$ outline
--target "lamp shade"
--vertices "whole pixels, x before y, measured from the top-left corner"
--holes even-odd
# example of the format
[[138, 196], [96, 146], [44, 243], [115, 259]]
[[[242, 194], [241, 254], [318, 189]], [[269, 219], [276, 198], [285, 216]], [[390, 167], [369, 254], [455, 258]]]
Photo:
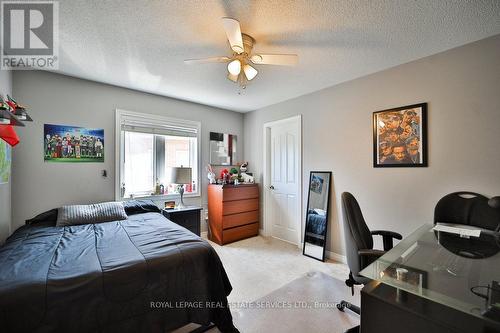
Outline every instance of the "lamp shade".
[[192, 181], [192, 168], [186, 167], [172, 167], [167, 169], [167, 179], [168, 179], [170, 183], [179, 184], [190, 184]]

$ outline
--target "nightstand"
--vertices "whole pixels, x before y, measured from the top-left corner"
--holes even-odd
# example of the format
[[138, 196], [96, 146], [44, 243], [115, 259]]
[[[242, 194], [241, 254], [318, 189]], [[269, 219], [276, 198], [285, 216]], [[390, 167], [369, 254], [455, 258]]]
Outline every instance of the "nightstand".
[[177, 209], [163, 209], [162, 213], [166, 218], [179, 225], [189, 230], [195, 234], [199, 236], [201, 235], [200, 231], [201, 217], [201, 212], [203, 209], [202, 207], [194, 206], [188, 206], [188, 207]]

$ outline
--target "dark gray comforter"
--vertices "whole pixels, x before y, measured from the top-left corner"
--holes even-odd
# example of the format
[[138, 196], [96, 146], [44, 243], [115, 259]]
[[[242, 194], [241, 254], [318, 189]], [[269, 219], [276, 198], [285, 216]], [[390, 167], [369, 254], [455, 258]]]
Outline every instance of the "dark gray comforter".
[[203, 323], [213, 322], [223, 331], [234, 331], [226, 296], [231, 292], [231, 286], [220, 260], [213, 248], [204, 240], [163, 217], [159, 212], [130, 215], [127, 220], [112, 222], [65, 227], [56, 227], [50, 223], [43, 222], [25, 226], [17, 230], [0, 249], [0, 327], [2, 332], [164, 332], [190, 322]]

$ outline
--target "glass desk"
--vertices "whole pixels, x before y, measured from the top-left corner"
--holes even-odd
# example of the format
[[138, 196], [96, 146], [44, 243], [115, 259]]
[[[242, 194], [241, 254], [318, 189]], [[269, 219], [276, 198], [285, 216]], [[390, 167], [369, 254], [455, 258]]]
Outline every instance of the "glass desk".
[[391, 250], [361, 271], [361, 275], [371, 279], [396, 288], [398, 292], [402, 290], [472, 315], [483, 318], [487, 317], [495, 321], [500, 321], [500, 266], [500, 242], [498, 234], [484, 229], [479, 236], [467, 238], [459, 235], [446, 232], [433, 230], [434, 224], [425, 224], [399, 243]]

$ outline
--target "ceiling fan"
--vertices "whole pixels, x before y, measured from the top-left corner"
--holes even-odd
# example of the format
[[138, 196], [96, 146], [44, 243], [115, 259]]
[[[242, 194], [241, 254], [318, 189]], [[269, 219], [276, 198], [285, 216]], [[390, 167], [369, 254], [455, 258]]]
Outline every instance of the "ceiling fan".
[[292, 66], [298, 64], [298, 56], [295, 54], [252, 54], [252, 48], [255, 43], [255, 39], [249, 35], [241, 32], [240, 24], [238, 20], [231, 18], [223, 17], [222, 22], [230, 47], [233, 52], [231, 56], [222, 56], [199, 59], [188, 59], [184, 61], [187, 64], [224, 63], [228, 63], [227, 67], [228, 71], [227, 79], [239, 84], [242, 88], [246, 87], [247, 82], [255, 78], [258, 72], [251, 64], [258, 65], [273, 65]]

